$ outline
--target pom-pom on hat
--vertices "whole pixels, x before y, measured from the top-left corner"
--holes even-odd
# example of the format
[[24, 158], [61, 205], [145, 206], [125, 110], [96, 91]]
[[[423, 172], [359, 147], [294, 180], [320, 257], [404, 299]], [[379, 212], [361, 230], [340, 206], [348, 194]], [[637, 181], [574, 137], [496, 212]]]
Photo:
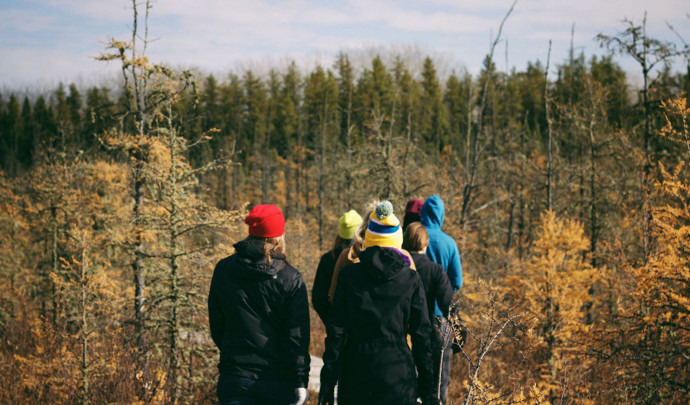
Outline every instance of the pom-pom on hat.
[[275, 204], [255, 205], [244, 220], [249, 227], [249, 235], [269, 238], [274, 237], [278, 237], [284, 234], [285, 224], [285, 220], [283, 214]]
[[393, 213], [393, 207], [390, 201], [383, 201], [377, 205], [374, 211], [372, 212], [366, 233], [364, 243], [365, 247], [375, 246], [390, 247], [400, 249], [402, 245], [403, 235], [399, 220]]
[[358, 226], [362, 224], [363, 220], [361, 216], [354, 210], [350, 210], [341, 216], [339, 220], [339, 234], [340, 238], [345, 239], [352, 239], [355, 231]]

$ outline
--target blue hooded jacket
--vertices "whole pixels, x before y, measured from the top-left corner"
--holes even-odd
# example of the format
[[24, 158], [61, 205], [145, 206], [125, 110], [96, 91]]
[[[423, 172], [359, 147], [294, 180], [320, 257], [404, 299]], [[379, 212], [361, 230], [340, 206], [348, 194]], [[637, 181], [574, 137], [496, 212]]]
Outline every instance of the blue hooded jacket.
[[[426, 254], [432, 261], [441, 265], [448, 275], [452, 288], [456, 293], [462, 286], [463, 280], [461, 263], [459, 251], [455, 240], [441, 230], [444, 217], [444, 205], [442, 200], [438, 195], [434, 195], [426, 199], [422, 208], [420, 221], [427, 231], [429, 238], [429, 243]], [[435, 310], [436, 316], [443, 316], [437, 305]]]

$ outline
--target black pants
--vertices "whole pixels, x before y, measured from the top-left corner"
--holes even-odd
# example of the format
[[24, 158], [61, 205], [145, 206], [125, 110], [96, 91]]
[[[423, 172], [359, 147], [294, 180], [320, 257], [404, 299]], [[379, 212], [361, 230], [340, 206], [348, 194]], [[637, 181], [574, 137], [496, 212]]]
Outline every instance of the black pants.
[[221, 374], [217, 386], [217, 394], [220, 405], [271, 405], [290, 404], [296, 401], [295, 388], [292, 384], [282, 381], [268, 381], [230, 375], [225, 375]]
[[447, 322], [441, 322], [438, 317], [434, 317], [432, 321], [434, 328], [434, 333], [432, 337], [432, 355], [434, 363], [434, 380], [437, 385], [439, 381], [439, 371], [440, 373], [440, 395], [441, 403], [445, 405], [447, 398], [447, 392], [449, 384], [452, 352], [452, 341], [445, 345], [442, 336], [453, 332], [446, 330], [450, 327]]

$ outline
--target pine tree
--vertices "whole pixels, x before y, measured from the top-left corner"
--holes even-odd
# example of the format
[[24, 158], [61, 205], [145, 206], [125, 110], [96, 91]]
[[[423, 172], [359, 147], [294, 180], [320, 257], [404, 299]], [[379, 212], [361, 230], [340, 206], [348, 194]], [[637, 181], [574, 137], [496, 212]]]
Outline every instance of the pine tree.
[[330, 71], [326, 72], [319, 66], [306, 80], [304, 102], [306, 132], [307, 136], [306, 140], [311, 144], [316, 152], [317, 178], [317, 191], [318, 203], [317, 210], [319, 230], [318, 235], [319, 250], [323, 248], [324, 237], [323, 232], [325, 224], [324, 211], [327, 204], [325, 195], [328, 179], [327, 163], [329, 159], [329, 145], [333, 145], [337, 126], [337, 82]]
[[299, 195], [299, 176], [294, 176], [295, 166], [295, 156], [301, 153], [297, 150], [298, 136], [300, 129], [300, 119], [299, 112], [301, 104], [300, 89], [300, 76], [294, 60], [289, 66], [282, 78], [282, 88], [279, 97], [277, 112], [277, 118], [274, 124], [276, 128], [276, 148], [279, 156], [285, 159], [284, 175], [285, 179], [285, 216], [288, 220], [292, 215], [295, 204], [295, 194]]
[[446, 83], [446, 88], [444, 94], [444, 102], [448, 111], [448, 120], [449, 142], [453, 149], [459, 152], [466, 148], [464, 140], [469, 128], [468, 117], [468, 111], [471, 101], [467, 99], [470, 90], [468, 85], [472, 83], [466, 76], [462, 82], [454, 71], [449, 77]]
[[260, 178], [260, 156], [259, 154], [263, 147], [266, 130], [266, 118], [267, 96], [265, 86], [262, 80], [258, 77], [249, 69], [243, 76], [243, 82], [245, 98], [245, 111], [242, 137], [244, 138], [241, 144], [241, 148], [245, 154], [248, 167], [249, 174], [253, 180], [253, 185], [256, 186], [255, 180]]
[[448, 134], [448, 121], [446, 108], [442, 101], [442, 91], [432, 59], [428, 56], [424, 62], [421, 85], [422, 91], [420, 99], [421, 106], [420, 123], [420, 131], [426, 142], [428, 144], [433, 146], [432, 155], [440, 154], [447, 142]]
[[0, 141], [0, 156], [3, 156], [3, 160], [2, 169], [7, 173], [11, 175], [16, 175], [19, 171], [20, 162], [18, 158], [18, 148], [20, 143], [21, 135], [23, 129], [21, 113], [21, 107], [18, 99], [15, 94], [11, 94], [2, 117], [3, 137]]

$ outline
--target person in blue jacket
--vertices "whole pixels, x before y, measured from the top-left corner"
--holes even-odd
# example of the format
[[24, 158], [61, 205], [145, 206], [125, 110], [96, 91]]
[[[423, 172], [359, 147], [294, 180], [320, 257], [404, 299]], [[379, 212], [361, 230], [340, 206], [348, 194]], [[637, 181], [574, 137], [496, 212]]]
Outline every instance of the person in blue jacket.
[[[447, 274], [454, 292], [459, 291], [463, 282], [460, 256], [456, 241], [441, 230], [444, 218], [444, 205], [442, 199], [437, 195], [433, 195], [425, 200], [421, 210], [420, 221], [427, 231], [429, 238], [426, 254], [432, 261], [441, 265]], [[443, 352], [440, 393], [441, 401], [445, 405], [450, 374], [451, 356], [451, 344], [442, 342], [438, 334], [432, 342], [433, 357], [438, 358]], [[447, 327], [447, 322], [443, 322], [439, 319], [444, 315], [436, 304], [435, 311], [436, 318], [432, 321], [437, 329]], [[447, 331], [440, 331], [442, 336]]]

